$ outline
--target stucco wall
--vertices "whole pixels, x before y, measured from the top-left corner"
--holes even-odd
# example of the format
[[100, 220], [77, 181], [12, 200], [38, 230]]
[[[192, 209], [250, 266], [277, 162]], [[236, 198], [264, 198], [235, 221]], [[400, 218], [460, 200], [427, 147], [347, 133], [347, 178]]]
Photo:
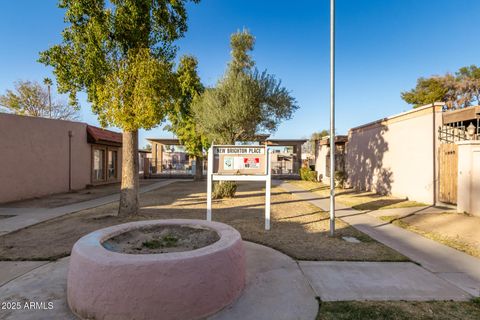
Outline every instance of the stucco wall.
[[87, 140], [86, 124], [82, 123], [6, 114], [0, 114], [0, 203], [50, 194], [68, 191], [69, 161], [68, 145], [69, 141], [68, 131], [72, 131], [72, 189], [78, 189], [84, 188], [90, 181], [91, 153]]
[[317, 173], [317, 180], [327, 184], [331, 184], [330, 183], [329, 177], [326, 176], [326, 172], [327, 166], [326, 167], [327, 156], [329, 152], [329, 147], [326, 145], [322, 145], [321, 146], [320, 141], [316, 141], [316, 153], [315, 170]]
[[360, 127], [354, 128], [349, 131], [349, 138], [346, 149], [347, 150], [346, 163], [349, 185], [360, 190], [370, 190], [431, 204], [435, 201], [434, 193], [436, 192], [438, 143], [437, 136], [438, 127], [441, 123], [441, 105], [435, 104], [420, 108], [368, 124]]
[[457, 203], [457, 210], [460, 214], [465, 212], [480, 217], [480, 141], [466, 141], [457, 143], [458, 145], [458, 180]]

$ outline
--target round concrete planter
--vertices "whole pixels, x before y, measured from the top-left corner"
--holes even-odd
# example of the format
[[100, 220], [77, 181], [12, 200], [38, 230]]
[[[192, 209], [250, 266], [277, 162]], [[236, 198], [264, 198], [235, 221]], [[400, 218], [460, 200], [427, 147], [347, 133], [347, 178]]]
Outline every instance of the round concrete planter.
[[[215, 313], [235, 300], [242, 292], [245, 282], [245, 252], [239, 232], [225, 224], [200, 220], [182, 220], [158, 220], [135, 222], [119, 225], [99, 230], [82, 237], [73, 247], [69, 267], [67, 285], [67, 295], [68, 303], [72, 311], [81, 318], [86, 319], [199, 319]], [[148, 227], [158, 225], [199, 225], [212, 229], [218, 233], [220, 239], [211, 245], [191, 251], [156, 254], [126, 254], [109, 251], [102, 246], [103, 242], [115, 236], [134, 229]]]

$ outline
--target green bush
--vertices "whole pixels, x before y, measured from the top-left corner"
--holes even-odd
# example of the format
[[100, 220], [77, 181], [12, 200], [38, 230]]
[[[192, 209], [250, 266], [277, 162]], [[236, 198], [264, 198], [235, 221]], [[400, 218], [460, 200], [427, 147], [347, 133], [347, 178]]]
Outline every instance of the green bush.
[[213, 185], [212, 196], [213, 199], [232, 198], [233, 198], [236, 192], [237, 186], [238, 185], [234, 182], [230, 181], [223, 181], [219, 182], [215, 182]]
[[336, 171], [335, 173], [335, 177], [336, 187], [340, 187], [343, 188], [347, 178], [346, 172], [344, 171]]
[[317, 181], [316, 172], [317, 171], [312, 171], [310, 168], [306, 167], [302, 167], [300, 170], [300, 176], [301, 180], [310, 181]]

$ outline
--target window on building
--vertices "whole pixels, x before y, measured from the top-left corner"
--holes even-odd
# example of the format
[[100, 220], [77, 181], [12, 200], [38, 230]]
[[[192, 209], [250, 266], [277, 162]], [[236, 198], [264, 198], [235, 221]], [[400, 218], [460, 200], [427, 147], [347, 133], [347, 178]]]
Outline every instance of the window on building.
[[108, 170], [108, 179], [116, 179], [117, 177], [117, 151], [111, 150], [109, 150], [108, 153], [108, 164], [107, 162]]
[[99, 149], [94, 149], [93, 164], [93, 179], [97, 181], [104, 180], [104, 175], [105, 169], [104, 171], [105, 161], [105, 150]]

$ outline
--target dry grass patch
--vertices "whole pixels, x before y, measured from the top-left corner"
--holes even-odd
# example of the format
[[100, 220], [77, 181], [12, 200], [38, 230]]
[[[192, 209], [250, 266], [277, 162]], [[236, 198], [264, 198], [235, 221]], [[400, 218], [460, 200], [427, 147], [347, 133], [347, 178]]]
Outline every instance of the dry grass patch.
[[[357, 192], [352, 189], [348, 189], [336, 188], [336, 200], [346, 206], [351, 207], [354, 209], [364, 211], [372, 211], [382, 209], [404, 208], [411, 207], [426, 206], [426, 204], [390, 196], [381, 195], [371, 192]], [[313, 192], [323, 197], [329, 197], [329, 186], [316, 182], [298, 180], [288, 181], [288, 182], [303, 189]]]
[[425, 237], [441, 243], [470, 255], [480, 258], [480, 233], [477, 231], [480, 230], [480, 218], [456, 213], [426, 213], [424, 214], [412, 215], [404, 217], [396, 216], [384, 216], [378, 217], [382, 220], [395, 225], [419, 234]]
[[480, 304], [475, 300], [468, 302], [438, 301], [426, 302], [388, 301], [383, 302], [377, 301], [372, 301], [330, 302], [321, 302], [320, 309], [316, 320], [358, 320], [362, 319], [377, 320], [422, 320], [426, 319], [445, 320], [457, 319], [468, 320], [480, 319]]
[[[273, 247], [297, 259], [314, 260], [396, 261], [407, 261], [405, 257], [337, 219], [337, 235], [333, 238], [328, 236], [329, 225], [328, 214], [305, 201], [299, 199], [279, 188], [272, 188], [272, 230], [264, 231], [264, 198], [263, 183], [251, 183], [240, 183], [236, 197], [232, 199], [217, 200], [213, 201], [213, 220], [226, 223], [236, 228], [242, 235], [243, 239]], [[127, 218], [120, 218], [115, 215], [119, 203], [114, 203], [64, 216], [0, 237], [0, 260], [10, 260], [55, 259], [69, 254], [74, 243], [82, 236], [97, 229], [126, 222], [138, 220], [179, 218], [194, 219], [205, 219], [206, 209], [206, 182], [179, 182], [141, 195], [141, 209], [138, 216]], [[361, 243], [350, 243], [343, 240], [341, 236], [351, 236], [360, 239]]]

